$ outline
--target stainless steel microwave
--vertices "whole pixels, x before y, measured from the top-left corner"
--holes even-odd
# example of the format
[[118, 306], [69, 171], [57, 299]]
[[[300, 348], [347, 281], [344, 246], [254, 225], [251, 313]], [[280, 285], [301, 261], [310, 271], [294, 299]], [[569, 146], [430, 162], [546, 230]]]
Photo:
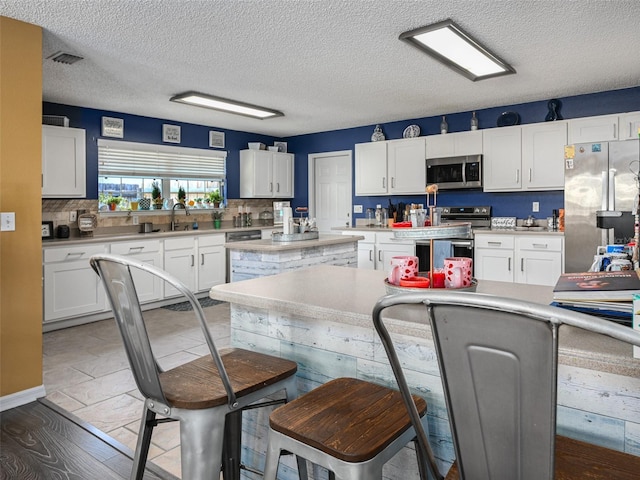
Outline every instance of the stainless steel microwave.
[[457, 189], [478, 188], [482, 188], [482, 155], [472, 155], [468, 156], [464, 156], [426, 159], [426, 185], [437, 184], [439, 189]]

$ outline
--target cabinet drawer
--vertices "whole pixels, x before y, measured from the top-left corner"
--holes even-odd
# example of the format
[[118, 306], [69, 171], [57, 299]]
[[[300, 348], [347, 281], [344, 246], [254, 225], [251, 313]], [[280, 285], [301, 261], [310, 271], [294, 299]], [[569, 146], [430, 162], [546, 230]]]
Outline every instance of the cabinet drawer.
[[111, 243], [111, 253], [119, 255], [128, 255], [161, 251], [161, 244], [160, 240], [151, 241], [145, 240], [147, 241], [121, 242]]
[[174, 250], [194, 248], [195, 244], [195, 239], [192, 237], [187, 237], [185, 238], [176, 238], [168, 239], [164, 240], [164, 244], [165, 250]]
[[517, 237], [518, 250], [523, 250], [546, 251], [561, 252], [562, 250], [562, 237], [537, 236], [525, 237]]
[[514, 249], [514, 235], [501, 235], [475, 235], [475, 247], [478, 248], [506, 249]]
[[45, 248], [44, 251], [43, 259], [45, 263], [74, 261], [81, 260], [88, 260], [92, 255], [106, 253], [107, 250], [106, 245], [85, 245], [73, 247], [55, 248]]
[[225, 234], [217, 234], [213, 235], [199, 236], [197, 238], [199, 247], [203, 247], [214, 246], [224, 245], [225, 241]]
[[368, 231], [363, 231], [357, 230], [359, 231], [343, 231], [342, 234], [345, 235], [360, 235], [365, 237], [364, 240], [361, 240], [358, 242], [375, 243], [376, 238], [376, 234], [374, 232]]

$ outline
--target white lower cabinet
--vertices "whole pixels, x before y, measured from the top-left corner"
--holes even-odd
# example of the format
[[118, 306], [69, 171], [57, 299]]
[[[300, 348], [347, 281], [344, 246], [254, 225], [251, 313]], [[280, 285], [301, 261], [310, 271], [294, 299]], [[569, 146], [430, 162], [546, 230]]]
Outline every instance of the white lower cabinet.
[[[182, 281], [191, 291], [196, 292], [206, 291], [213, 286], [225, 282], [225, 234], [215, 234], [195, 237], [165, 239], [164, 244], [164, 269]], [[164, 297], [171, 297], [180, 294], [175, 288], [165, 284]]]
[[[139, 261], [144, 262], [159, 268], [163, 268], [162, 242], [159, 240], [142, 240], [144, 241], [120, 242], [115, 242], [111, 244], [111, 253], [124, 256]], [[159, 278], [155, 276], [137, 269], [132, 269], [132, 275], [140, 303], [146, 303], [161, 300], [163, 295], [163, 289], [162, 282]]]
[[48, 248], [44, 249], [43, 256], [44, 305], [43, 322], [47, 322], [64, 318], [82, 316], [102, 312], [107, 309], [106, 296], [99, 278], [89, 264], [90, 256], [108, 252], [108, 245], [87, 245], [71, 247]]
[[390, 264], [391, 257], [398, 256], [415, 255], [415, 242], [410, 240], [404, 240], [396, 241], [392, 232], [353, 231], [343, 231], [343, 235], [362, 235], [366, 239], [358, 241], [358, 268], [382, 270], [387, 270]]
[[474, 269], [477, 280], [487, 280], [509, 282], [514, 282], [514, 236], [510, 235], [486, 235], [475, 234], [475, 240], [474, 261], [475, 265]]
[[[184, 237], [182, 238], [173, 238], [164, 240], [164, 270], [175, 277], [183, 283], [192, 291], [196, 291], [197, 270], [196, 263], [196, 251], [195, 238], [191, 237]], [[164, 288], [164, 297], [169, 297], [176, 296], [180, 294], [175, 288], [165, 283]]]
[[529, 284], [555, 286], [556, 282], [563, 271], [563, 238], [559, 236], [549, 236], [538, 235], [534, 236], [516, 236], [516, 259], [515, 282]]
[[215, 285], [225, 283], [226, 260], [224, 242], [225, 244], [225, 234], [217, 234], [197, 237], [198, 256], [198, 281], [197, 285], [198, 291], [208, 290]]
[[520, 235], [498, 234], [475, 234], [475, 275], [480, 280], [488, 280], [554, 286], [563, 270], [563, 237], [556, 235]]

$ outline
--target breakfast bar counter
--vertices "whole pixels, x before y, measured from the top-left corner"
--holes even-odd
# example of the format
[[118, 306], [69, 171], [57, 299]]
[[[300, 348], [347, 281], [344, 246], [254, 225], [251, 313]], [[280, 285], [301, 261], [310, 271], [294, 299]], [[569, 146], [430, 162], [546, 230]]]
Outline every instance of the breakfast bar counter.
[[[331, 379], [342, 376], [356, 377], [395, 387], [395, 381], [382, 346], [372, 325], [371, 314], [375, 302], [386, 293], [384, 282], [385, 273], [380, 271], [321, 265], [268, 277], [216, 286], [209, 291], [211, 298], [231, 302], [231, 345], [289, 358], [297, 362], [300, 391], [305, 392]], [[558, 380], [558, 433], [640, 456], [640, 359], [634, 359], [630, 345], [599, 335], [563, 326], [560, 331], [560, 344]], [[391, 312], [392, 319], [386, 321], [412, 389], [428, 401], [430, 436], [435, 453], [442, 466], [450, 464], [454, 457], [441, 383], [429, 326], [421, 306]], [[477, 292], [548, 304], [552, 301], [552, 287], [482, 281], [478, 285]], [[247, 464], [261, 465], [259, 457], [264, 447], [258, 440], [268, 419], [255, 416], [245, 432], [249, 443], [245, 451]], [[418, 478], [414, 455], [408, 448], [385, 466], [387, 477], [401, 479]], [[296, 478], [294, 466], [290, 474], [282, 478]]]

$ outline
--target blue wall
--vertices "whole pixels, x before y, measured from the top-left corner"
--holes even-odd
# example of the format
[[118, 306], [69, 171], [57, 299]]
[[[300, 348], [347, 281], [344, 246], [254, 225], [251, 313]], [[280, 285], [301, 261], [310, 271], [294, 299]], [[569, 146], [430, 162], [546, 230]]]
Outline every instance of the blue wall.
[[[181, 125], [182, 146], [198, 148], [208, 148], [208, 131], [213, 130], [225, 132], [225, 148], [228, 152], [227, 163], [227, 188], [228, 198], [239, 198], [239, 150], [247, 148], [247, 142], [260, 141], [271, 146], [275, 140], [288, 141], [288, 150], [295, 153], [295, 188], [296, 196], [291, 203], [294, 207], [308, 205], [308, 154], [344, 150], [353, 150], [355, 144], [370, 141], [375, 124], [353, 128], [291, 137], [282, 139], [256, 134], [113, 112], [54, 104], [44, 102], [42, 114], [68, 116], [72, 127], [83, 128], [87, 131], [87, 198], [97, 198], [97, 140], [101, 134], [101, 116], [111, 116], [124, 119], [126, 141], [162, 144], [162, 124]], [[484, 193], [478, 190], [444, 191], [438, 194], [438, 204], [450, 206], [491, 205], [493, 216], [512, 216], [525, 217], [531, 214], [532, 201], [540, 202], [540, 212], [533, 215], [540, 218], [553, 215], [551, 210], [564, 207], [563, 191], [508, 193]], [[601, 115], [640, 110], [640, 86], [634, 88], [561, 98], [562, 106], [560, 113], [564, 119]], [[547, 114], [547, 100], [476, 110], [480, 129], [494, 127], [500, 114], [506, 111], [513, 111], [519, 114], [522, 124], [542, 122]], [[407, 126], [413, 123], [421, 127], [421, 135], [439, 134], [440, 115], [381, 124], [387, 140], [399, 139]], [[468, 131], [471, 111], [452, 114], [446, 114], [450, 132]], [[353, 197], [353, 203], [373, 208], [377, 203], [388, 204], [390, 197]], [[425, 203], [425, 195], [396, 197], [392, 198], [393, 203]]]

